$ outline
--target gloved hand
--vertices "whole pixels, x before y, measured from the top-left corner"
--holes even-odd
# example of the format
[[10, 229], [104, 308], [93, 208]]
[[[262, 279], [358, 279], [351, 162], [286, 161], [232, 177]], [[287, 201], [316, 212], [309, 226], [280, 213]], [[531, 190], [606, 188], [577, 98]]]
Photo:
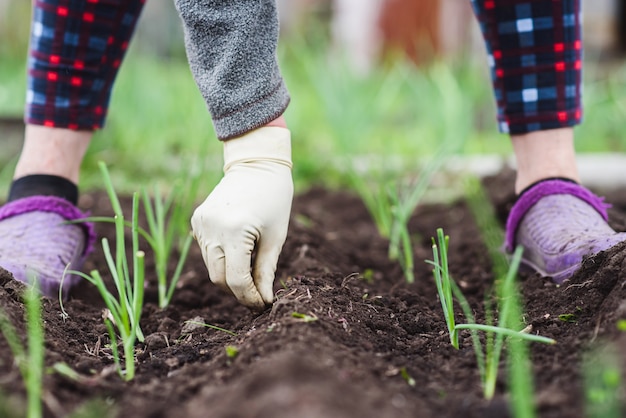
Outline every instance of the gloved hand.
[[[212, 282], [231, 293], [245, 306], [260, 310], [273, 303], [273, 284], [277, 261], [286, 238], [293, 194], [290, 134], [288, 129], [276, 127], [263, 127], [239, 137], [224, 142], [224, 177], [207, 198], [195, 211], [191, 220], [193, 233], [199, 245]], [[256, 257], [251, 273], [251, 257], [256, 247]]]

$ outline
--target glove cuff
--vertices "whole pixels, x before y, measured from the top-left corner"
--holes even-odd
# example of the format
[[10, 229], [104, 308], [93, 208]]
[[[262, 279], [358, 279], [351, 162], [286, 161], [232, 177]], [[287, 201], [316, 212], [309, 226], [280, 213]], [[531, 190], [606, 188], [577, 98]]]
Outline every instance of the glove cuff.
[[272, 161], [292, 168], [291, 153], [291, 135], [289, 129], [278, 127], [262, 127], [239, 137], [224, 141], [224, 172], [234, 165], [240, 163], [259, 161]]
[[550, 180], [541, 181], [526, 190], [521, 194], [509, 213], [506, 226], [505, 248], [508, 253], [513, 252], [515, 244], [515, 236], [520, 223], [528, 211], [542, 198], [546, 196], [558, 194], [566, 194], [574, 196], [584, 201], [596, 210], [606, 222], [608, 219], [607, 209], [611, 205], [604, 203], [604, 198], [597, 196], [587, 189], [579, 184], [557, 179], [548, 179]]

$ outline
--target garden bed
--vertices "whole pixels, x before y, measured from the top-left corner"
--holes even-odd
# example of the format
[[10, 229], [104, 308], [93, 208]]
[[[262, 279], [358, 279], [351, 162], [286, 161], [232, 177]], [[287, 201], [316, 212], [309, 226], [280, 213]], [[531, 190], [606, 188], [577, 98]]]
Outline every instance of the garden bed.
[[[58, 301], [45, 300], [46, 366], [62, 360], [86, 378], [77, 381], [53, 373], [45, 375], [44, 396], [47, 417], [65, 416], [89, 400], [101, 399], [121, 417], [438, 417], [506, 417], [508, 399], [503, 362], [494, 401], [484, 401], [469, 333], [461, 332], [461, 349], [451, 347], [430, 267], [421, 260], [432, 259], [431, 238], [441, 226], [450, 237], [450, 269], [474, 309], [478, 322], [484, 322], [483, 297], [494, 281], [489, 256], [468, 208], [462, 201], [449, 205], [420, 205], [409, 227], [418, 237], [415, 248], [415, 284], [405, 284], [401, 267], [387, 259], [387, 242], [381, 238], [360, 199], [348, 193], [314, 189], [295, 198], [290, 232], [278, 265], [276, 285], [278, 299], [271, 309], [255, 315], [210, 283], [198, 247], [194, 244], [171, 306], [163, 310], [157, 308], [154, 288], [148, 288], [142, 326], [147, 343], [137, 345], [137, 370], [135, 380], [126, 383], [113, 371], [107, 332], [102, 320], [103, 305], [96, 290], [87, 283], [81, 284], [72, 299], [64, 304], [70, 318], [63, 319]], [[525, 323], [533, 325], [533, 331], [558, 340], [556, 345], [531, 344], [537, 408], [541, 417], [583, 417], [586, 400], [582, 376], [582, 356], [591, 346], [613, 344], [620, 353], [626, 349], [626, 339], [615, 323], [626, 316], [624, 244], [588, 260], [570, 282], [558, 287], [545, 278], [526, 273], [520, 274], [525, 304]], [[0, 338], [0, 388], [8, 404], [24, 404], [23, 383], [4, 338]], [[0, 276], [0, 304], [23, 332], [21, 288], [3, 270]], [[502, 222], [512, 202], [513, 181], [509, 172], [487, 180], [487, 189]], [[619, 230], [626, 230], [626, 193], [601, 191], [614, 206], [610, 211], [612, 225]], [[112, 215], [105, 193], [83, 195], [82, 206], [96, 215]], [[84, 269], [106, 271], [102, 252], [99, 245]], [[113, 242], [114, 226], [98, 223], [98, 233]], [[185, 322], [198, 320], [232, 331], [235, 335]], [[149, 253], [146, 260], [148, 281], [155, 282]], [[225, 346], [236, 346], [239, 354], [233, 358], [226, 353]], [[306, 315], [304, 319], [293, 317], [293, 312]]]

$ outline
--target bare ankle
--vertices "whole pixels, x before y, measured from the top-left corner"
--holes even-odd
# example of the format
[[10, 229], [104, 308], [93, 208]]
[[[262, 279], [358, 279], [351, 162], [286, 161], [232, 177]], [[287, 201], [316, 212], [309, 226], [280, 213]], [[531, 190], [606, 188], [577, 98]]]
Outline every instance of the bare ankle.
[[80, 131], [32, 125], [27, 124], [23, 149], [15, 170], [14, 179], [35, 174], [42, 174], [53, 175], [65, 178], [73, 182], [78, 183], [80, 167], [83, 158], [93, 134], [91, 131]]
[[550, 130], [536, 131], [521, 135], [511, 135], [517, 163], [517, 177], [515, 187], [515, 192], [519, 193], [531, 184], [546, 178], [567, 178], [578, 182], [580, 181], [575, 157], [573, 128], [563, 128]]

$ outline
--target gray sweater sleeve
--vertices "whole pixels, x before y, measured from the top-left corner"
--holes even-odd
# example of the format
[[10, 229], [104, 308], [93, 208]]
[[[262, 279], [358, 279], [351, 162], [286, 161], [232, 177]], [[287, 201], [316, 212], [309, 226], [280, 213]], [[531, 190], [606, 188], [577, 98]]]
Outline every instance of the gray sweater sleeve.
[[241, 135], [266, 124], [280, 116], [285, 111], [290, 99], [279, 69], [276, 55], [279, 27], [276, 0], [175, 0], [184, 28], [186, 49], [191, 70], [211, 114], [218, 138], [224, 140]]

